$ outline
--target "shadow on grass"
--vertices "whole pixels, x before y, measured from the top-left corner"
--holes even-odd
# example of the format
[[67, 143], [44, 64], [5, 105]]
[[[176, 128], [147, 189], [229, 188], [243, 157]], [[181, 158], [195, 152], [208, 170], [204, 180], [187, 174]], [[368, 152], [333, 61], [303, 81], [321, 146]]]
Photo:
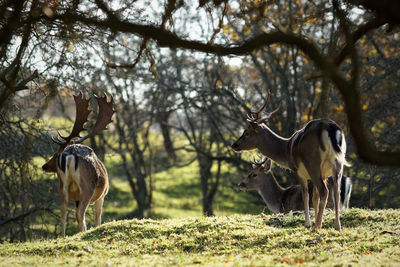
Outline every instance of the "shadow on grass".
[[198, 195], [200, 194], [200, 186], [198, 182], [198, 181], [194, 182], [190, 182], [184, 183], [184, 182], [171, 185], [161, 189], [158, 189], [158, 191], [164, 194], [169, 198], [173, 198], [177, 199], [186, 198], [189, 196]]
[[305, 221], [304, 216], [304, 212], [291, 212], [287, 214], [275, 214], [271, 215], [271, 217], [267, 222], [266, 220], [266, 225], [278, 228], [292, 228], [304, 225]]
[[[379, 223], [384, 221], [384, 217], [375, 216], [371, 214], [369, 210], [360, 209], [356, 208], [352, 208], [345, 211], [340, 211], [340, 219], [342, 227], [349, 228], [353, 228], [363, 224]], [[266, 225], [267, 225], [279, 228], [293, 228], [301, 226], [304, 226], [305, 221], [305, 217], [304, 212], [300, 211], [284, 214], [273, 214], [270, 219], [266, 221]], [[330, 209], [326, 209], [324, 215], [323, 228], [334, 228], [335, 216], [334, 211]], [[315, 222], [315, 218], [313, 210], [310, 213], [313, 226]]]

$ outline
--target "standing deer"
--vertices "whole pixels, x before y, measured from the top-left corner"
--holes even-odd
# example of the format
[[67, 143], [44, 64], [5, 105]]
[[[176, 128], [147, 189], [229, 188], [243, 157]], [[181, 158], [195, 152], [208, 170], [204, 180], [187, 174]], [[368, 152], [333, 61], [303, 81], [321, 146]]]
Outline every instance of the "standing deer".
[[[271, 161], [266, 159], [254, 162], [252, 172], [242, 182], [238, 184], [239, 187], [242, 191], [255, 190], [259, 193], [269, 210], [273, 213], [286, 213], [290, 211], [300, 211], [304, 210], [304, 208], [301, 185], [295, 185], [285, 188], [279, 184], [270, 169], [271, 165]], [[348, 208], [352, 185], [350, 177], [344, 177], [341, 182], [340, 209], [346, 209]], [[333, 194], [330, 194], [327, 205], [328, 208], [334, 208], [334, 199]], [[328, 187], [330, 192], [333, 191], [333, 181], [332, 177], [328, 177]], [[309, 190], [309, 194], [312, 195], [313, 190]]]
[[334, 187], [335, 219], [335, 230], [341, 230], [339, 207], [339, 201], [340, 189], [338, 185], [341, 181], [344, 165], [350, 166], [345, 159], [346, 147], [345, 137], [342, 130], [336, 123], [331, 120], [325, 119], [319, 119], [310, 121], [301, 129], [295, 132], [291, 137], [287, 138], [281, 137], [270, 129], [265, 122], [275, 113], [279, 110], [280, 106], [263, 118], [259, 118], [259, 114], [265, 107], [269, 99], [269, 95], [263, 106], [252, 115], [247, 115], [248, 126], [242, 135], [231, 147], [237, 152], [245, 150], [259, 149], [261, 153], [275, 162], [279, 165], [296, 173], [302, 188], [303, 199], [305, 214], [305, 226], [309, 228], [312, 226], [309, 210], [309, 196], [307, 179], [311, 179], [313, 186], [313, 204], [315, 211], [315, 230], [318, 231], [322, 226], [323, 214], [328, 198], [327, 177], [332, 176]]
[[[97, 226], [101, 224], [101, 217], [104, 198], [108, 192], [109, 188], [109, 184], [107, 171], [104, 165], [98, 158], [94, 152], [90, 147], [80, 144], [89, 137], [93, 136], [103, 130], [112, 121], [111, 118], [114, 113], [112, 99], [107, 103], [107, 96], [101, 97], [96, 97], [98, 104], [99, 110], [97, 119], [91, 131], [85, 137], [80, 137], [80, 132], [86, 130], [83, 125], [88, 121], [88, 117], [91, 111], [88, 108], [90, 99], [86, 100], [81, 93], [74, 97], [76, 108], [76, 117], [73, 128], [70, 135], [65, 137], [58, 132], [59, 138], [53, 138], [52, 141], [59, 145], [59, 148], [52, 158], [41, 167], [46, 172], [56, 172], [59, 179], [59, 184], [61, 203], [61, 211], [62, 233], [63, 237], [65, 237], [67, 215], [67, 206], [68, 202], [75, 202], [76, 208], [76, 217], [81, 232], [86, 231], [85, 213], [89, 204], [95, 204], [95, 222]], [[73, 142], [72, 139], [79, 137]]]

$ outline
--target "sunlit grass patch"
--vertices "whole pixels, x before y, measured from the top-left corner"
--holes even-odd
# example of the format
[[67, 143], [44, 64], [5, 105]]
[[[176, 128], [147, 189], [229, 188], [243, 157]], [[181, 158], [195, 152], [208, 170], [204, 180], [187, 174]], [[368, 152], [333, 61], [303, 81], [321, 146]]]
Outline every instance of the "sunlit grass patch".
[[400, 210], [382, 210], [376, 211], [356, 209], [351, 209], [343, 213], [342, 220], [343, 228], [341, 232], [335, 231], [330, 224], [334, 219], [334, 212], [330, 210], [326, 212], [324, 228], [314, 233], [303, 226], [304, 214], [246, 215], [239, 215], [208, 217], [192, 217], [156, 220], [150, 219], [136, 220], [125, 220], [110, 222], [86, 232], [63, 238], [27, 243], [0, 245], [0, 265], [47, 265], [72, 265], [83, 264], [92, 266], [101, 264], [128, 266], [132, 265], [143, 266], [173, 265], [242, 266], [272, 266], [305, 264], [309, 266], [378, 266], [395, 266], [400, 264], [400, 228], [398, 221]]

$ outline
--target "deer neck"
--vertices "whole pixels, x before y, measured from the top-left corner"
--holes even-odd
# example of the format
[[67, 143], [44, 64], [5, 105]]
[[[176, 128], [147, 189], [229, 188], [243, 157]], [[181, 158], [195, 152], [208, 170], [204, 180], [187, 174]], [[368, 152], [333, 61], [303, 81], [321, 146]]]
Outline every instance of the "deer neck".
[[278, 183], [275, 178], [272, 174], [268, 175], [264, 173], [262, 178], [263, 182], [259, 189], [257, 190], [258, 192], [261, 196], [266, 204], [268, 208], [271, 212], [276, 213], [282, 212], [282, 201], [284, 189]]
[[288, 147], [289, 139], [279, 136], [263, 123], [261, 131], [262, 131], [261, 138], [262, 139], [259, 143], [258, 148], [262, 154], [266, 156], [275, 162], [282, 167], [289, 169], [290, 168]]

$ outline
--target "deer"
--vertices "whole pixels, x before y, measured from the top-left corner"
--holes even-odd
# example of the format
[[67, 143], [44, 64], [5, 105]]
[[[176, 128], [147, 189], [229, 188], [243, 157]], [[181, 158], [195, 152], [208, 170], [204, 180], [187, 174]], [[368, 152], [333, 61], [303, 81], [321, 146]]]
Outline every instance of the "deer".
[[248, 150], [257, 149], [265, 156], [269, 158], [283, 168], [288, 169], [295, 173], [298, 178], [302, 191], [303, 200], [305, 215], [305, 228], [311, 228], [312, 224], [310, 218], [308, 180], [311, 180], [313, 187], [313, 194], [312, 201], [315, 212], [315, 222], [314, 231], [321, 229], [323, 220], [323, 215], [327, 202], [328, 197], [327, 178], [332, 175], [333, 183], [333, 190], [335, 210], [335, 230], [341, 231], [339, 200], [340, 190], [339, 185], [341, 182], [344, 166], [350, 166], [345, 157], [346, 149], [346, 143], [343, 131], [336, 122], [329, 119], [317, 119], [309, 121], [304, 127], [293, 133], [291, 137], [287, 138], [280, 136], [269, 128], [267, 124], [268, 119], [280, 109], [281, 105], [273, 111], [269, 113], [264, 118], [259, 118], [259, 115], [266, 106], [270, 97], [269, 93], [267, 98], [263, 105], [258, 110], [247, 116], [248, 125], [241, 136], [230, 146], [234, 151], [239, 152]]
[[81, 138], [80, 133], [87, 130], [83, 125], [88, 121], [88, 117], [91, 112], [88, 108], [90, 99], [85, 99], [81, 91], [78, 95], [74, 95], [74, 99], [76, 107], [76, 115], [73, 127], [69, 136], [63, 136], [57, 129], [58, 137], [52, 139], [59, 147], [52, 157], [42, 167], [42, 171], [57, 174], [59, 182], [59, 190], [61, 202], [61, 214], [62, 236], [65, 237], [66, 230], [67, 212], [68, 201], [75, 203], [76, 213], [76, 218], [81, 232], [87, 231], [85, 214], [89, 204], [94, 204], [95, 208], [95, 223], [97, 227], [101, 224], [101, 218], [104, 199], [108, 192], [109, 188], [109, 179], [107, 171], [103, 163], [91, 148], [81, 143], [88, 138], [93, 136], [105, 129], [110, 122], [114, 113], [112, 96], [110, 102], [107, 101], [107, 95], [100, 97], [95, 96], [98, 106], [98, 115], [95, 124], [89, 133]]
[[[273, 213], [287, 213], [291, 211], [304, 211], [303, 199], [301, 185], [293, 185], [285, 188], [280, 185], [271, 170], [271, 161], [267, 158], [262, 158], [258, 161], [252, 163], [253, 168], [250, 174], [238, 184], [239, 189], [243, 191], [256, 190], [262, 198], [268, 209]], [[340, 205], [340, 209], [348, 209], [352, 185], [350, 178], [344, 176], [341, 183]], [[334, 208], [333, 194], [330, 194], [328, 199], [327, 208]], [[333, 191], [333, 181], [332, 177], [328, 177], [328, 188], [330, 192]], [[309, 189], [309, 194], [312, 196], [313, 191]]]

